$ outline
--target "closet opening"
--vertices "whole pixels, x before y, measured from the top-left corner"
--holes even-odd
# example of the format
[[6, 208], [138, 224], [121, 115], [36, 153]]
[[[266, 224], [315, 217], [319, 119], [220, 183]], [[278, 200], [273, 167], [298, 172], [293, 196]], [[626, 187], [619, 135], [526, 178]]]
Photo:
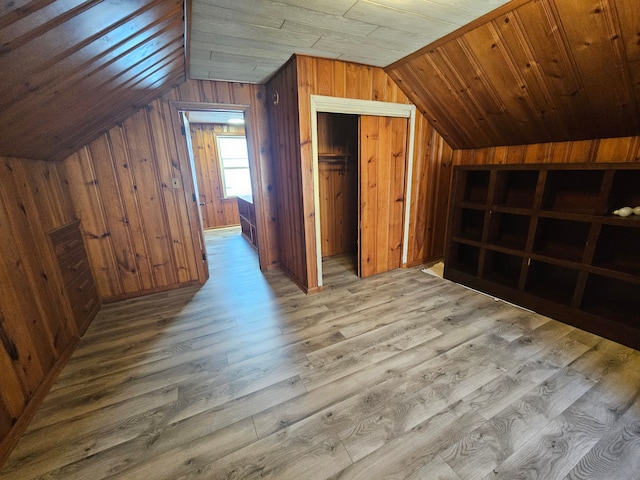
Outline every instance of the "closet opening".
[[320, 205], [320, 217], [321, 247], [324, 270], [327, 275], [345, 270], [358, 275], [358, 208], [359, 204], [358, 185], [358, 128], [359, 116], [354, 114], [317, 112], [318, 163], [318, 185]]

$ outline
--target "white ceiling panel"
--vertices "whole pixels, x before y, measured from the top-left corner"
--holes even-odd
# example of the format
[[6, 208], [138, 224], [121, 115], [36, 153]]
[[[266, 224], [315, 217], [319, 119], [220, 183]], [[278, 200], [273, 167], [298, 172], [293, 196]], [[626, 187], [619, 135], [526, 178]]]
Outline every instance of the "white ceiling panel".
[[190, 77], [264, 84], [294, 53], [356, 62], [384, 67], [406, 56], [508, 2], [503, 0], [241, 0], [193, 0], [190, 27]]

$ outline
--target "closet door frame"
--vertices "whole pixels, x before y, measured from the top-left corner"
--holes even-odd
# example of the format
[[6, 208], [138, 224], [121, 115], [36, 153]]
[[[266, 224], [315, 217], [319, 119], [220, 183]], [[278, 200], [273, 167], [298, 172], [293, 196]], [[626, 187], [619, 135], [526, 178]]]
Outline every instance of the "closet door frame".
[[406, 171], [406, 190], [404, 210], [402, 253], [402, 266], [406, 265], [408, 252], [408, 233], [410, 217], [411, 191], [414, 155], [414, 143], [416, 116], [416, 105], [345, 98], [314, 95], [310, 95], [310, 119], [311, 125], [313, 184], [314, 191], [315, 229], [316, 256], [318, 283], [319, 288], [323, 285], [322, 272], [322, 243], [321, 236], [318, 158], [317, 112], [322, 112], [391, 117], [400, 117], [408, 119], [408, 143], [406, 152], [407, 156]]

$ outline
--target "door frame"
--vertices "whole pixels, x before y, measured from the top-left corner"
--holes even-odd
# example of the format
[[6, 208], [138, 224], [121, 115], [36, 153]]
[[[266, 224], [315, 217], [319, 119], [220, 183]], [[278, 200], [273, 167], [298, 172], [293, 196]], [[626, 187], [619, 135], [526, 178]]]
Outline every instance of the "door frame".
[[[203, 253], [207, 253], [204, 243], [204, 232], [199, 203], [199, 199], [194, 200], [191, 196], [197, 189], [197, 179], [195, 173], [195, 165], [193, 155], [189, 153], [186, 139], [182, 140], [182, 133], [183, 121], [182, 112], [190, 112], [235, 111], [242, 112], [245, 118], [245, 135], [248, 147], [249, 165], [256, 217], [256, 227], [258, 231], [258, 257], [261, 270], [266, 270], [267, 266], [266, 250], [263, 243], [264, 234], [261, 229], [264, 225], [263, 213], [259, 175], [258, 159], [254, 154], [254, 140], [251, 136], [253, 127], [250, 119], [251, 105], [197, 102], [169, 101], [178, 153], [182, 165], [189, 165], [189, 176], [193, 185], [189, 191], [184, 188], [186, 202], [193, 207], [189, 209], [191, 214], [192, 222], [198, 226], [192, 225], [192, 236], [197, 236], [202, 246]], [[208, 269], [203, 266], [200, 273], [208, 278]], [[191, 211], [194, 206], [197, 211]], [[185, 132], [184, 137], [189, 133]]]
[[323, 286], [322, 273], [322, 242], [321, 235], [318, 152], [317, 113], [322, 112], [376, 116], [409, 118], [408, 135], [406, 186], [402, 248], [402, 266], [407, 265], [409, 224], [414, 154], [414, 145], [416, 114], [416, 109], [415, 105], [327, 96], [317, 95], [310, 95], [311, 134], [312, 148], [312, 168], [314, 195], [316, 256], [318, 286]]

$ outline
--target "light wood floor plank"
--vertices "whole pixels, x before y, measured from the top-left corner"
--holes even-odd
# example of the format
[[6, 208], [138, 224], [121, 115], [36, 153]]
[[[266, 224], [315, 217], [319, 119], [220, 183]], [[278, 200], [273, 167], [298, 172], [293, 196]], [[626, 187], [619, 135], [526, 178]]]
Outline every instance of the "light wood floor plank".
[[566, 368], [536, 387], [464, 438], [441, 453], [443, 459], [449, 463], [463, 480], [481, 479], [511, 455], [516, 452], [534, 435], [549, 424], [549, 422], [562, 412], [594, 384], [578, 373]]
[[279, 270], [259, 272], [256, 253], [233, 227], [205, 234], [212, 276], [202, 288], [192, 287], [103, 306], [0, 473], [2, 480], [83, 480], [270, 479], [274, 480], [359, 479], [538, 479], [633, 480], [640, 467], [640, 352], [427, 274], [419, 268], [401, 269], [364, 279], [355, 276], [349, 255], [325, 259], [323, 292], [308, 297]]
[[424, 472], [438, 456], [438, 453], [448, 446], [453, 440], [460, 437], [465, 432], [473, 429], [482, 424], [484, 420], [467, 405], [460, 401], [437, 413], [427, 420], [387, 443], [369, 455], [354, 463], [332, 478], [332, 480], [367, 480], [375, 478], [395, 479], [416, 478], [431, 478]]

